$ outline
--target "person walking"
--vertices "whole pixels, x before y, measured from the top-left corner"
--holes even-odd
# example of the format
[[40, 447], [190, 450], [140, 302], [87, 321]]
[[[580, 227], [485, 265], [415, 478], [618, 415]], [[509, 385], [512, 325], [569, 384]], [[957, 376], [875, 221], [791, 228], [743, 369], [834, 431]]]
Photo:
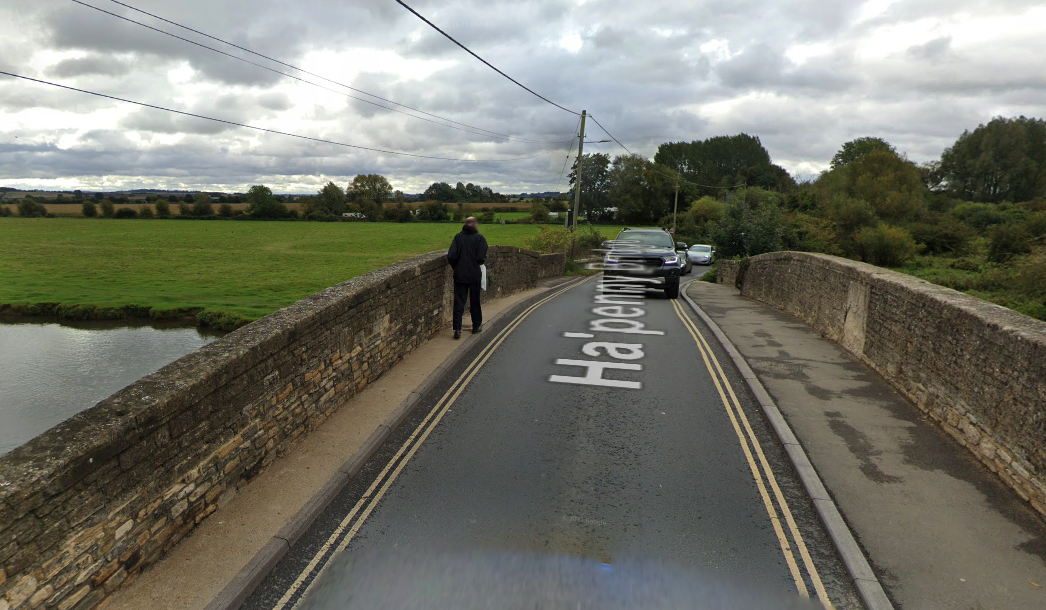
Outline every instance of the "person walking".
[[485, 263], [488, 246], [484, 236], [478, 232], [478, 220], [474, 217], [468, 217], [461, 232], [455, 235], [447, 255], [448, 262], [453, 269], [454, 283], [453, 326], [455, 340], [461, 337], [462, 322], [466, 299], [469, 301], [473, 333], [479, 333], [482, 329], [482, 313], [480, 299], [482, 272], [480, 266]]

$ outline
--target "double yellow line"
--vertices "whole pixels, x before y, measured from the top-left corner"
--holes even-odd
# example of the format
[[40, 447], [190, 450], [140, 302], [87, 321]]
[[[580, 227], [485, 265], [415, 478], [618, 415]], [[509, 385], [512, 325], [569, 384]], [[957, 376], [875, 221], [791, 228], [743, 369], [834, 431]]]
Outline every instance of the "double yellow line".
[[273, 610], [283, 610], [293, 602], [292, 608], [297, 608], [304, 595], [314, 582], [322, 576], [333, 557], [347, 548], [375, 507], [398, 477], [406, 465], [473, 378], [494, 352], [517, 327], [532, 313], [541, 306], [559, 295], [588, 281], [588, 277], [556, 291], [528, 307], [499, 333], [476, 357], [445, 393], [386, 465], [360, 499], [314, 555], [310, 562], [275, 605]]
[[678, 301], [673, 299], [672, 303], [676, 313], [693, 338], [712, 379], [738, 439], [753, 476], [799, 594], [804, 597], [809, 597], [809, 593], [778, 514], [778, 510], [767, 490], [767, 483], [770, 488], [809, 576], [817, 597], [825, 608], [832, 607], [816, 568], [768, 461], [741, 405], [717, 358], [692, 319], [686, 313]]

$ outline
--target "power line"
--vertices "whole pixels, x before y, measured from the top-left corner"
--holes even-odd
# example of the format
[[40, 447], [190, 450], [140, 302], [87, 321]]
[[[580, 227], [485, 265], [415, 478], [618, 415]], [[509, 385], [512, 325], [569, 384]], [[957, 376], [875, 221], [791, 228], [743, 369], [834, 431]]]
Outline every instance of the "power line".
[[394, 0], [399, 4], [405, 8], [438, 32], [453, 42], [458, 46], [483, 63], [504, 77], [538, 98], [560, 109], [575, 115], [580, 115], [580, 113], [576, 112], [548, 99], [532, 90], [494, 66], [448, 34], [401, 0]]
[[[696, 182], [692, 182], [684, 178], [680, 178], [678, 170], [674, 175], [655, 170], [653, 171], [667, 178], [674, 178], [680, 182], [684, 182], [692, 186], [697, 186], [703, 188], [723, 188], [721, 189], [739, 188], [747, 185], [743, 183], [730, 186], [712, 186], [708, 184], [699, 184]], [[600, 126], [598, 121], [590, 114], [589, 116], [604, 133], [611, 137], [625, 151], [631, 155], [635, 154], [625, 145], [604, 127]], [[650, 163], [656, 167], [657, 163]]]
[[625, 150], [630, 154], [633, 154], [629, 149], [622, 144], [619, 140], [603, 127], [593, 115], [589, 114], [589, 118], [591, 118], [600, 128], [604, 133]]
[[426, 155], [374, 148], [290, 133], [281, 131], [193, 113], [164, 107], [73, 87], [4, 71], [0, 71], [0, 75], [6, 76], [117, 101], [153, 109], [253, 130], [327, 144], [381, 153], [427, 159], [461, 162], [494, 162], [517, 161], [535, 158], [546, 155], [559, 149], [546, 150], [538, 154], [523, 157], [500, 159], [477, 159], [455, 158]]
[[426, 115], [454, 124], [449, 125], [399, 110], [373, 101], [348, 94], [308, 80], [232, 54], [112, 12], [79, 0], [69, 0], [77, 4], [173, 38], [274, 73], [286, 77], [381, 108], [402, 114], [406, 116], [475, 135], [494, 137], [500, 139], [515, 140], [533, 143], [552, 143], [548, 141], [537, 140], [504, 134], [462, 123], [389, 100], [313, 73], [222, 39], [115, 0], [110, 0], [121, 6], [225, 44], [350, 90]]
[[578, 132], [580, 125], [580, 117], [578, 123], [574, 130], [576, 134], [572, 139], [568, 147], [560, 177], [557, 181], [556, 193], [559, 193], [559, 189], [566, 172], [566, 167], [572, 152], [574, 139], [576, 139], [581, 136]]

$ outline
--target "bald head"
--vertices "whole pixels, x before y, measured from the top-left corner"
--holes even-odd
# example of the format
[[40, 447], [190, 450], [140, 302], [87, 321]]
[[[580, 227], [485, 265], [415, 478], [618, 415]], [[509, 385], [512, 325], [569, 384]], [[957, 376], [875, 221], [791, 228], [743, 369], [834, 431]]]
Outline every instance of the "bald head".
[[478, 220], [475, 216], [470, 216], [465, 220], [465, 224], [471, 227], [476, 228], [478, 227]]

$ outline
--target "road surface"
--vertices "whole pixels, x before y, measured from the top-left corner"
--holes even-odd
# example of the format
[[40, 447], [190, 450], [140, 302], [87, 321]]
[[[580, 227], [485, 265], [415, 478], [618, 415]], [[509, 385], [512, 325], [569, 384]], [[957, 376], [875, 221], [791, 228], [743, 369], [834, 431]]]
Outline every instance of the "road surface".
[[251, 610], [293, 609], [330, 570], [342, 569], [334, 558], [390, 549], [408, 552], [442, 551], [514, 554], [524, 557], [580, 558], [611, 566], [635, 560], [655, 560], [785, 597], [807, 596], [840, 608], [860, 608], [860, 603], [794, 472], [739, 376], [683, 301], [665, 299], [662, 293], [635, 291], [595, 275], [582, 283], [551, 291], [528, 308], [483, 331], [482, 340], [429, 392], [424, 401], [390, 437], [242, 606]]

